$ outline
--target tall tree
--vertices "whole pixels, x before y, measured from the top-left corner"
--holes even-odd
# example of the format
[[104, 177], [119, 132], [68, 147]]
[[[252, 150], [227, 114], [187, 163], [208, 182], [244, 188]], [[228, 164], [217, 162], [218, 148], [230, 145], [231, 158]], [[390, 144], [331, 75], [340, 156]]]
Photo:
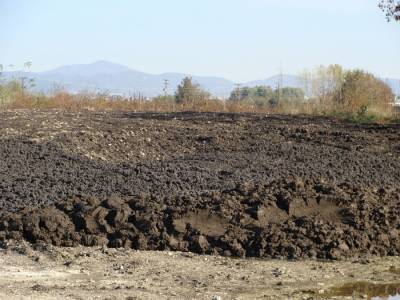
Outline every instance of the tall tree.
[[210, 94], [202, 89], [197, 83], [194, 83], [191, 77], [185, 77], [182, 81], [180, 85], [178, 85], [177, 90], [175, 94], [175, 98], [177, 103], [193, 103], [197, 101], [201, 101], [206, 100], [210, 98]]
[[344, 80], [345, 73], [343, 69], [340, 65], [334, 64], [336, 65], [322, 66], [322, 65], [317, 67], [313, 70], [309, 71], [304, 71], [300, 76], [303, 88], [307, 96], [317, 99], [322, 103], [329, 101], [334, 92], [338, 90], [341, 86]]

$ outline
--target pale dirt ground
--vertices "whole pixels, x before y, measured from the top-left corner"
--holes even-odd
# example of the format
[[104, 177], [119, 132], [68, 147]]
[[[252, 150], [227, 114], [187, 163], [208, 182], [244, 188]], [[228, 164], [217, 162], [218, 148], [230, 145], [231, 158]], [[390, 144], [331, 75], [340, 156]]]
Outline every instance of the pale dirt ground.
[[[301, 261], [238, 259], [210, 256], [201, 256], [190, 253], [139, 251], [121, 249], [91, 248], [59, 248], [48, 246], [40, 250], [32, 250], [31, 246], [23, 245], [0, 251], [0, 299], [130, 299], [240, 299], [334, 299], [329, 293], [331, 287], [354, 281], [365, 281], [381, 283], [400, 282], [400, 275], [392, 269], [400, 270], [400, 261], [399, 257], [379, 258], [371, 258], [367, 260], [342, 262]], [[366, 299], [366, 296], [358, 295], [354, 299]], [[336, 299], [347, 299], [341, 296]]]

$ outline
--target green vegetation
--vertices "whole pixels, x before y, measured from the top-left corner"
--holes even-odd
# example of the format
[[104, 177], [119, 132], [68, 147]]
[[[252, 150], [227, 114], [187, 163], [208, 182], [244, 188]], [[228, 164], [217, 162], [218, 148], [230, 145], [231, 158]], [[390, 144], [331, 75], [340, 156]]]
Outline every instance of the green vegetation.
[[320, 66], [312, 71], [304, 71], [301, 77], [304, 85], [304, 89], [309, 96], [307, 113], [337, 116], [343, 118], [356, 122], [372, 122], [392, 118], [394, 113], [393, 108], [395, 97], [390, 87], [380, 79], [369, 73], [362, 70], [344, 70], [340, 65], [332, 65], [327, 67]]
[[274, 90], [270, 87], [264, 86], [258, 86], [254, 87], [248, 87], [236, 88], [231, 94], [228, 101], [237, 102], [242, 101], [255, 106], [258, 108], [276, 108], [280, 103], [289, 102], [300, 101], [304, 101], [305, 95], [302, 89], [294, 88], [290, 88], [288, 87]]
[[380, 79], [369, 73], [361, 70], [345, 70], [339, 65], [330, 65], [328, 66], [319, 66], [310, 71], [306, 70], [300, 76], [303, 85], [303, 89], [293, 88], [282, 88], [274, 89], [265, 86], [245, 87], [235, 89], [230, 95], [229, 102], [238, 103], [252, 107], [256, 110], [262, 109], [277, 113], [290, 114], [307, 114], [333, 116], [359, 123], [374, 122], [394, 118], [393, 106], [395, 97], [390, 87]]
[[12, 104], [16, 99], [20, 98], [23, 92], [23, 91], [20, 84], [16, 81], [11, 81], [6, 83], [2, 82], [0, 84], [0, 108], [5, 107], [8, 105]]
[[176, 103], [181, 104], [192, 104], [200, 101], [204, 101], [210, 99], [211, 95], [207, 92], [202, 89], [198, 84], [193, 82], [191, 77], [185, 77], [182, 81], [180, 85], [178, 85], [177, 90], [175, 94]]
[[391, 111], [395, 97], [389, 86], [385, 83], [371, 74], [360, 70], [355, 70], [346, 72], [344, 82], [336, 92], [333, 99], [338, 108], [343, 111], [347, 112], [360, 117], [366, 117], [371, 113], [377, 115], [381, 115]]
[[18, 99], [24, 97], [25, 91], [35, 86], [35, 83], [33, 79], [22, 75], [24, 71], [25, 72], [32, 66], [32, 62], [25, 62], [23, 66], [22, 70], [20, 70], [20, 76], [10, 81], [6, 81], [2, 79], [3, 66], [4, 65], [0, 64], [0, 108], [8, 105], [12, 103]]
[[77, 110], [81, 109], [102, 110], [110, 109], [140, 111], [182, 111], [186, 110], [201, 111], [251, 112], [287, 114], [303, 114], [333, 116], [353, 122], [361, 123], [378, 122], [398, 119], [394, 111], [394, 103], [395, 97], [387, 84], [370, 73], [360, 70], [345, 70], [339, 65], [320, 66], [310, 71], [304, 71], [301, 75], [303, 89], [289, 87], [274, 89], [267, 86], [243, 87], [235, 89], [227, 100], [213, 99], [211, 95], [203, 89], [189, 77], [184, 78], [178, 87], [174, 95], [161, 95], [150, 100], [139, 99], [117, 99], [103, 95], [97, 95], [85, 94], [73, 95], [60, 91], [51, 96], [27, 92], [34, 83], [21, 76], [11, 81], [2, 81], [0, 72], [0, 108], [6, 108], [49, 109], [53, 108]]

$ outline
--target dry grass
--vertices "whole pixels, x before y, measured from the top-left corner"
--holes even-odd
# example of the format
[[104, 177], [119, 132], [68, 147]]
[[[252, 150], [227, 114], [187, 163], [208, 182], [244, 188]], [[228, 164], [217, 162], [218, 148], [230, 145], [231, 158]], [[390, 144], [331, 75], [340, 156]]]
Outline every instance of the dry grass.
[[331, 101], [323, 103], [316, 100], [286, 102], [282, 101], [279, 105], [272, 107], [266, 106], [260, 107], [248, 102], [235, 102], [216, 100], [208, 100], [178, 104], [173, 101], [164, 99], [160, 97], [149, 100], [111, 100], [106, 96], [95, 96], [87, 94], [77, 95], [73, 95], [66, 93], [58, 93], [52, 96], [25, 94], [17, 93], [12, 96], [13, 101], [4, 102], [0, 108], [13, 109], [59, 109], [73, 111], [86, 110], [101, 111], [116, 110], [114, 111], [155, 112], [192, 111], [203, 112], [262, 113], [298, 115], [332, 116], [356, 122], [384, 122], [392, 120], [395, 118], [393, 107], [389, 104], [385, 106], [373, 106], [368, 108], [368, 111], [359, 112], [355, 113], [346, 111]]
[[115, 110], [161, 112], [182, 111], [215, 112], [268, 112], [268, 109], [260, 109], [252, 105], [244, 103], [232, 103], [219, 100], [209, 100], [199, 101], [192, 103], [186, 103], [178, 104], [173, 101], [167, 101], [160, 98], [155, 98], [152, 100], [111, 100], [105, 96], [77, 95], [73, 95], [66, 93], [59, 93], [53, 96], [33, 95], [16, 96], [13, 101], [8, 102], [3, 105], [3, 108], [12, 109], [61, 109], [74, 111], [83, 109], [92, 110]]

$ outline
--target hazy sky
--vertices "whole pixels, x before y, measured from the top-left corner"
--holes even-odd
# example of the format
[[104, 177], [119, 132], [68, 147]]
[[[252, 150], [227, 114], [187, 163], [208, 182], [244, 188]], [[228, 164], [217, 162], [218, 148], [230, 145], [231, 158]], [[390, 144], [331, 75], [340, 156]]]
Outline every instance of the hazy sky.
[[65, 64], [88, 63], [100, 60], [107, 60], [123, 64], [138, 70], [152, 73], [175, 72], [221, 76], [237, 81], [265, 78], [278, 73], [281, 65], [284, 73], [298, 74], [303, 68], [310, 68], [320, 64], [338, 63], [348, 68], [360, 67], [384, 77], [400, 78], [400, 23], [387, 23], [383, 14], [377, 7], [378, 0], [185, 0], [0, 0], [0, 63], [20, 65], [25, 61], [32, 61], [34, 71], [46, 70]]

